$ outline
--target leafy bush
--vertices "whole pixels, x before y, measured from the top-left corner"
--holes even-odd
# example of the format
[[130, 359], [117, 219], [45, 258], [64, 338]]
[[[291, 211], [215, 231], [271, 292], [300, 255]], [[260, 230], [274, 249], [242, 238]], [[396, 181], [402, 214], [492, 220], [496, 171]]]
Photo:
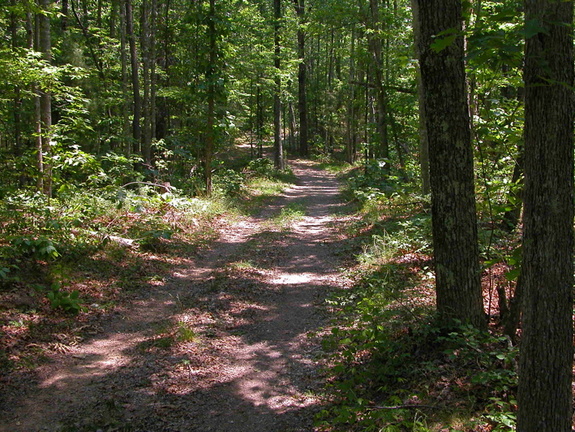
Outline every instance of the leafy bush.
[[169, 239], [173, 236], [173, 231], [166, 229], [151, 229], [143, 232], [141, 238], [137, 240], [139, 244], [142, 249], [143, 250], [155, 252], [165, 252], [165, 247], [161, 240]]
[[46, 261], [58, 258], [60, 254], [57, 250], [52, 240], [43, 236], [37, 238], [33, 238], [26, 236], [17, 236], [11, 242], [11, 246], [15, 252], [27, 258], [31, 258], [38, 261], [46, 260]]
[[245, 183], [245, 179], [244, 175], [238, 172], [231, 169], [226, 169], [218, 172], [214, 177], [213, 181], [215, 189], [225, 196], [231, 197], [239, 195], [242, 191], [244, 187]]
[[61, 309], [68, 313], [76, 314], [83, 310], [79, 296], [79, 292], [76, 290], [69, 292], [61, 290], [60, 284], [54, 283], [47, 292], [46, 296], [50, 302], [51, 307], [55, 309]]
[[276, 174], [276, 170], [271, 160], [267, 158], [258, 158], [250, 161], [244, 170], [250, 175], [256, 175], [261, 177], [265, 177], [272, 178]]

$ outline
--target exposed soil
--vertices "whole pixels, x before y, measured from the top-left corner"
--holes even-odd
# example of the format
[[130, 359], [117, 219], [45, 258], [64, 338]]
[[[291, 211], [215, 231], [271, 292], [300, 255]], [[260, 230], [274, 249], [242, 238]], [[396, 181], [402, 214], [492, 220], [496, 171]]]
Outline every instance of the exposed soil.
[[[321, 306], [329, 289], [347, 283], [338, 269], [344, 239], [337, 234], [338, 212], [343, 205], [338, 195], [338, 182], [333, 176], [299, 160], [291, 165], [299, 181], [257, 217], [241, 218], [227, 225], [213, 246], [192, 259], [191, 265], [176, 269], [168, 283], [158, 285], [101, 320], [98, 333], [39, 367], [34, 375], [16, 375], [5, 382], [0, 402], [0, 431], [236, 431], [265, 432], [313, 431], [313, 416], [321, 407], [322, 378], [320, 372], [322, 353], [318, 338], [313, 336], [327, 322]], [[305, 209], [305, 215], [285, 226], [271, 221], [287, 206]]]

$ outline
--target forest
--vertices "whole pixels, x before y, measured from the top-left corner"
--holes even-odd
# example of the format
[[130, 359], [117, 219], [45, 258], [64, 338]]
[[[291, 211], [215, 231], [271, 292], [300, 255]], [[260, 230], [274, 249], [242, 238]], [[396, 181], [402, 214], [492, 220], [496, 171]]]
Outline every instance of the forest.
[[[254, 394], [220, 412], [234, 411], [228, 423], [243, 421], [238, 412], [248, 413], [254, 431], [382, 431], [565, 432], [573, 430], [573, 135], [574, 114], [573, 1], [545, 0], [0, 0], [0, 390], [8, 396], [0, 404], [2, 418], [18, 403], [23, 407], [4, 430], [103, 431], [240, 430], [246, 428], [179, 418], [176, 383], [188, 379], [187, 397], [200, 399], [210, 380], [197, 381], [226, 358], [252, 358], [255, 354], [240, 350], [237, 339], [255, 337], [247, 323], [265, 322], [264, 303], [277, 295], [275, 309], [316, 302], [321, 313], [305, 315], [306, 331], [287, 317], [268, 342], [288, 357], [313, 356], [313, 372], [302, 359], [296, 369], [313, 381], [291, 406], [260, 411]], [[46, 403], [43, 411], [21, 403], [36, 392], [28, 383], [39, 383], [52, 365], [88, 359], [82, 347], [109, 333], [145, 331], [152, 335], [133, 343], [132, 365], [144, 356], [160, 369], [145, 376], [153, 383], [154, 401], [104, 394], [98, 402], [77, 402], [60, 415]], [[323, 294], [302, 292], [275, 273], [294, 264], [294, 272]], [[305, 333], [308, 340], [291, 353], [280, 334]], [[200, 291], [191, 295], [176, 284], [177, 274]], [[263, 369], [289, 368], [269, 354]], [[293, 289], [292, 297], [272, 285], [280, 279]], [[55, 414], [40, 424], [34, 410]], [[76, 386], [62, 390], [89, 387], [78, 372]], [[136, 327], [105, 327], [123, 319]], [[143, 303], [156, 318], [146, 322]]]

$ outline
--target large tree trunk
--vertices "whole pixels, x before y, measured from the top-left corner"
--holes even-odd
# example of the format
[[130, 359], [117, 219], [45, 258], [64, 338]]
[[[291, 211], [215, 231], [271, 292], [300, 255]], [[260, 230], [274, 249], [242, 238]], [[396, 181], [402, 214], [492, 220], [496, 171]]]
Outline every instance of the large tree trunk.
[[[432, 225], [435, 263], [437, 307], [440, 319], [445, 322], [460, 320], [481, 328], [486, 327], [486, 318], [483, 308], [479, 262], [473, 164], [464, 61], [464, 41], [461, 35], [462, 25], [462, 0], [415, 0], [420, 32], [419, 42], [420, 66], [424, 98], [425, 122], [428, 135], [430, 162], [430, 180], [432, 199]], [[432, 46], [438, 39], [437, 34], [453, 30], [455, 39], [439, 50]]]
[[572, 293], [573, 285], [573, 123], [574, 119], [573, 92], [573, 2], [542, 0], [525, 0], [525, 22], [538, 31], [526, 39], [524, 80], [525, 84], [525, 171], [522, 275], [525, 293], [520, 359], [518, 401], [519, 405], [517, 430], [521, 432], [571, 432], [572, 401], [573, 325], [572, 321], [573, 303]]

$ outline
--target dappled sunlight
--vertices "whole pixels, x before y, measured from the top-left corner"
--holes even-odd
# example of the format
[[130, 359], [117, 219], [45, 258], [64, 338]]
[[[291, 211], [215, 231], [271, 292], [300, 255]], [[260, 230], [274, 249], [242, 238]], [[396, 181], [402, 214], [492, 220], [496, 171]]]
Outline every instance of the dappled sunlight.
[[291, 285], [304, 284], [309, 283], [316, 278], [317, 278], [317, 274], [311, 273], [296, 273], [292, 274], [288, 273], [281, 273], [269, 282], [273, 284], [287, 285]]
[[[318, 369], [318, 341], [310, 336], [320, 331], [324, 318], [318, 309], [326, 293], [343, 280], [337, 270], [335, 254], [343, 241], [331, 230], [337, 220], [333, 215], [341, 210], [337, 180], [301, 164], [294, 167], [300, 183], [288, 189], [258, 215], [237, 218], [227, 224], [219, 223], [221, 237], [212, 241], [209, 248], [199, 248], [171, 272], [170, 277], [148, 277], [127, 303], [120, 305], [102, 321], [99, 333], [66, 352], [59, 367], [48, 366], [40, 370], [36, 396], [25, 401], [22, 412], [31, 411], [34, 405], [43, 407], [26, 419], [17, 416], [21, 431], [30, 430], [28, 426], [42, 424], [47, 415], [74, 429], [96, 425], [129, 425], [136, 430], [162, 431], [167, 430], [229, 431], [312, 430], [312, 417], [320, 408]], [[74, 418], [59, 417], [59, 411], [47, 412], [50, 406], [66, 406], [62, 413], [87, 410]], [[149, 259], [162, 258], [161, 253], [153, 253]], [[121, 258], [113, 265], [122, 266]]]
[[112, 373], [130, 363], [131, 357], [127, 352], [139, 343], [143, 342], [146, 338], [142, 333], [121, 333], [112, 335], [112, 337], [104, 339], [97, 339], [83, 346], [81, 354], [71, 354], [74, 365], [69, 368], [57, 371], [55, 374], [44, 379], [40, 384], [41, 389], [51, 386], [63, 387], [71, 382], [81, 379], [92, 379], [96, 377]]

